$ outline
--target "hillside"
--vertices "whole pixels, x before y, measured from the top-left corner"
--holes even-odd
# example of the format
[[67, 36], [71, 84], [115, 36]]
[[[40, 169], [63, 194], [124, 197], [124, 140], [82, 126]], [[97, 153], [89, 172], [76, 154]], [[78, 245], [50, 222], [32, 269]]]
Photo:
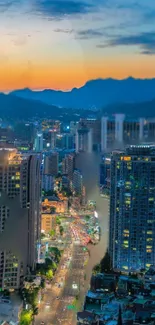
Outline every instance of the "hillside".
[[46, 89], [42, 91], [33, 91], [29, 89], [15, 90], [12, 94], [22, 98], [41, 101], [49, 105], [53, 105], [64, 108], [85, 109], [90, 109], [94, 108], [99, 109], [108, 105], [111, 105], [119, 103], [139, 103], [153, 100], [155, 97], [155, 79], [140, 79], [128, 78], [123, 80], [107, 79], [101, 79], [91, 80], [87, 82], [84, 86], [79, 89], [75, 88], [68, 92], [58, 91], [54, 90]]

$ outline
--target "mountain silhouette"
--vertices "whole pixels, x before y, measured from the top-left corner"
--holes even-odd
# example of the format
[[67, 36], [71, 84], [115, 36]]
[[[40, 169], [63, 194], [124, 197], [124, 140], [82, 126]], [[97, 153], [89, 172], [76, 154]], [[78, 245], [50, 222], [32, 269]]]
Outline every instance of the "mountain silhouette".
[[80, 88], [75, 88], [70, 91], [59, 91], [50, 89], [46, 89], [41, 91], [33, 91], [27, 88], [26, 89], [18, 90], [13, 91], [11, 94], [25, 99], [34, 100], [38, 100], [49, 105], [53, 105], [57, 106], [61, 108], [84, 109], [100, 109], [109, 105], [120, 103], [139, 103], [147, 101], [152, 101], [155, 97], [155, 79], [135, 79], [131, 77], [122, 80], [110, 79], [100, 79], [92, 80], [88, 81], [85, 85]]

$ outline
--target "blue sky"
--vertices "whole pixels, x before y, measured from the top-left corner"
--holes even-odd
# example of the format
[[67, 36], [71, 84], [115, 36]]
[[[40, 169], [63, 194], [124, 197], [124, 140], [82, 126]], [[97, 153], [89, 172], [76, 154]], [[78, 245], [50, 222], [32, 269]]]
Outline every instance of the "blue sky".
[[[0, 89], [12, 88], [28, 86], [30, 87], [69, 88], [80, 85], [89, 79], [100, 77], [107, 77], [122, 78], [131, 75], [138, 77], [151, 77], [155, 75], [155, 28], [154, 24], [155, 18], [155, 1], [153, 0], [81, 0], [4, 0], [0, 0], [0, 28], [1, 44], [0, 59], [1, 63], [0, 68]], [[55, 82], [52, 80], [54, 75]]]

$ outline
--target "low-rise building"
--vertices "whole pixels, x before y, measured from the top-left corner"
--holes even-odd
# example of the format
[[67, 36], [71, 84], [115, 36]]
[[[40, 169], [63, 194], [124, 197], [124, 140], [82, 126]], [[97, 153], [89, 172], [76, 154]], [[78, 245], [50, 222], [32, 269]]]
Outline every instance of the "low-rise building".
[[7, 298], [9, 297], [2, 297], [4, 296], [0, 297], [0, 323], [3, 324], [5, 323], [10, 324], [17, 324], [19, 323], [19, 319], [22, 309], [23, 305], [21, 300], [17, 297], [14, 296], [13, 299]]
[[115, 275], [111, 274], [106, 274], [100, 273], [93, 276], [92, 275], [91, 282], [91, 287], [95, 290], [100, 289], [104, 289], [102, 290], [106, 291], [110, 292], [115, 291], [116, 285], [116, 280]]
[[50, 196], [52, 197], [45, 198], [42, 203], [42, 208], [44, 212], [49, 212], [54, 208], [56, 213], [66, 213], [68, 210], [68, 200], [66, 197], [64, 200], [60, 200], [59, 198], [55, 196]]
[[99, 317], [93, 313], [92, 312], [82, 311], [83, 312], [78, 312], [77, 315], [77, 325], [85, 324], [86, 325], [99, 325]]
[[48, 213], [42, 213], [41, 220], [41, 232], [45, 233], [49, 233], [49, 231], [52, 231], [50, 230], [55, 229], [56, 223], [56, 218], [54, 214]]

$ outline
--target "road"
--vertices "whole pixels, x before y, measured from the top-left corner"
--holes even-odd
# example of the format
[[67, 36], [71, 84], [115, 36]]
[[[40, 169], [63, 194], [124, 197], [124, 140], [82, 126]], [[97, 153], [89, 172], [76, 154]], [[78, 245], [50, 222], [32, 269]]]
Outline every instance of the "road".
[[[82, 161], [87, 161], [81, 169], [83, 170], [85, 177], [85, 181], [88, 199], [96, 201], [97, 207], [97, 211], [99, 215], [99, 224], [101, 228], [101, 240], [97, 246], [89, 246], [90, 252], [90, 258], [86, 267], [84, 266], [86, 258], [86, 252], [83, 251], [80, 241], [78, 241], [78, 235], [73, 235], [73, 234], [70, 228], [66, 232], [66, 239], [63, 239], [65, 250], [63, 255], [55, 277], [51, 287], [46, 290], [44, 301], [41, 303], [39, 315], [36, 318], [35, 325], [39, 325], [43, 320], [46, 325], [57, 325], [61, 324], [66, 325], [72, 325], [76, 324], [76, 310], [68, 310], [67, 306], [72, 304], [80, 291], [79, 302], [81, 305], [83, 302], [84, 293], [88, 290], [92, 269], [95, 264], [98, 263], [103, 256], [106, 250], [108, 241], [108, 230], [109, 222], [108, 217], [109, 213], [108, 200], [100, 197], [97, 182], [98, 165], [92, 156], [87, 157], [83, 157]], [[61, 278], [64, 279], [62, 288], [58, 288], [54, 282], [61, 283]], [[70, 255], [72, 258], [69, 265], [66, 264]], [[76, 284], [76, 289], [73, 289], [72, 284]], [[58, 241], [54, 244], [62, 245]], [[82, 306], [78, 305], [78, 310], [80, 310]], [[64, 263], [68, 268], [63, 268]], [[86, 273], [86, 281], [84, 279]], [[55, 298], [59, 296], [59, 300]], [[70, 245], [70, 240], [73, 243]], [[67, 237], [70, 239], [67, 241]]]
[[58, 268], [51, 285], [48, 286], [45, 291], [44, 298], [40, 305], [39, 309], [39, 313], [35, 319], [35, 325], [39, 325], [42, 321], [47, 325], [69, 324], [74, 325], [75, 323], [77, 309], [70, 310], [66, 307], [74, 305], [75, 299], [84, 288], [84, 263], [87, 258], [88, 254], [87, 252], [83, 251], [83, 247], [81, 246], [79, 241], [78, 234], [73, 232], [72, 226], [69, 226], [66, 230], [65, 236], [63, 240], [68, 246], [64, 251]]

